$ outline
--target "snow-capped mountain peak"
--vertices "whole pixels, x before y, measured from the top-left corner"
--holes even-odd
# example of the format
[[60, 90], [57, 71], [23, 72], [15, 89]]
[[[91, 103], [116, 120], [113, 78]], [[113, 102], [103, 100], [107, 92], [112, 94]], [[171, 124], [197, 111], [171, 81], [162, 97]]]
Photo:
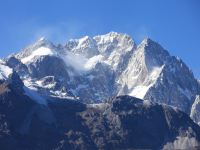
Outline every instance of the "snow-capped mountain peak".
[[99, 35], [94, 37], [94, 38], [96, 41], [100, 52], [103, 53], [109, 53], [114, 52], [111, 50], [122, 51], [129, 51], [135, 46], [137, 45], [135, 43], [129, 35], [123, 33], [111, 32], [110, 33], [103, 35]]
[[[42, 53], [45, 51], [48, 51], [46, 50], [47, 48], [50, 49], [54, 49], [55, 47], [55, 45], [51, 42], [45, 38], [43, 37], [40, 38], [40, 39], [33, 44], [20, 51], [19, 53], [15, 55], [16, 58], [21, 59], [22, 59], [29, 56], [33, 53], [37, 54], [41, 52]], [[43, 50], [40, 49], [43, 48]], [[45, 47], [45, 50], [44, 49]], [[39, 49], [41, 50], [38, 50]], [[37, 52], [34, 52], [35, 51]]]
[[44, 37], [40, 37], [38, 41], [45, 41], [48, 40]]
[[[120, 147], [116, 144], [129, 145], [131, 150], [133, 145], [138, 145], [134, 148], [140, 148], [136, 139], [140, 135], [141, 139], [140, 143], [142, 149], [147, 144], [146, 148], [155, 149], [167, 149], [182, 148], [191, 149], [195, 146], [199, 145], [200, 136], [200, 127], [193, 122], [200, 124], [200, 85], [198, 80], [196, 80], [192, 72], [181, 59], [170, 55], [160, 44], [148, 38], [143, 40], [142, 43], [137, 46], [131, 37], [126, 34], [114, 32], [110, 33], [93, 37], [85, 36], [79, 39], [74, 39], [70, 40], [64, 45], [55, 45], [43, 37], [35, 43], [18, 53], [0, 61], [0, 83], [1, 113], [0, 122], [3, 129], [2, 136], [9, 140], [2, 145], [6, 145], [14, 140], [17, 134], [21, 138], [20, 143], [28, 136], [31, 142], [24, 140], [30, 144], [35, 139], [39, 141], [41, 148], [53, 149], [58, 143], [44, 145], [42, 140], [48, 141], [44, 135], [48, 132], [47, 136], [54, 137], [49, 141], [57, 141], [61, 139], [61, 145], [64, 145], [75, 136], [78, 140], [73, 141], [73, 147], [87, 149], [87, 145], [96, 144], [88, 149], [100, 149]], [[66, 135], [64, 143], [60, 135], [64, 131], [69, 131]], [[99, 139], [99, 127], [104, 137]], [[108, 140], [112, 141], [114, 137], [117, 141], [107, 143], [104, 141]], [[68, 142], [66, 147], [59, 146], [59, 148], [69, 149]], [[74, 124], [82, 125], [74, 130]], [[91, 136], [88, 139], [88, 130]], [[186, 115], [189, 114], [193, 121]], [[170, 105], [174, 107], [166, 106]]]
[[50, 41], [45, 37], [40, 37], [32, 46], [38, 47], [37, 46], [39, 47], [40, 46], [50, 47], [54, 46], [52, 42]]
[[39, 48], [35, 50], [31, 53], [30, 54], [30, 55], [21, 59], [21, 62], [25, 64], [30, 62], [31, 61], [36, 57], [44, 56], [49, 55], [49, 56], [58, 54], [53, 50], [49, 48], [45, 47], [39, 47]]
[[156, 66], [161, 66], [166, 63], [167, 59], [171, 56], [170, 55], [161, 45], [154, 41], [149, 38], [145, 38], [147, 39], [144, 39], [138, 47], [138, 51], [144, 55], [143, 57], [147, 67], [149, 68]]
[[90, 58], [98, 54], [99, 53], [97, 49], [95, 40], [92, 38], [88, 36], [85, 36], [79, 39], [74, 39], [74, 40], [72, 39], [68, 42], [66, 43], [65, 47], [67, 50], [72, 52], [76, 54], [77, 55], [82, 55], [88, 58]]
[[[178, 107], [182, 110], [188, 113], [196, 95], [199, 93], [199, 84], [187, 66], [179, 59], [169, 54], [161, 45], [149, 38], [145, 39], [137, 46], [131, 36], [123, 33], [111, 32], [104, 35], [98, 35], [93, 37], [85, 36], [79, 39], [71, 39], [64, 45], [57, 46], [45, 39], [41, 39], [21, 52], [14, 56], [22, 63], [17, 63], [14, 68], [28, 84], [37, 88], [39, 93], [48, 96], [67, 98], [68, 97], [72, 97], [81, 99], [86, 102], [98, 102], [116, 95], [128, 94], [136, 97], [167, 104]], [[45, 81], [45, 86], [39, 85], [37, 81]], [[46, 82], [46, 80], [53, 79], [52, 82]]]

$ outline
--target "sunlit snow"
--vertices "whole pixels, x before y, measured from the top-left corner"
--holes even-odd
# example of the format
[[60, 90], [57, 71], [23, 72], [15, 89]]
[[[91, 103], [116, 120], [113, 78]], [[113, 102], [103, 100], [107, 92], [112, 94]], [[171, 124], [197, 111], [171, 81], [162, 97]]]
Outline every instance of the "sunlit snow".
[[25, 81], [24, 82], [24, 86], [25, 84], [24, 88], [25, 94], [35, 101], [40, 104], [47, 105], [47, 103], [46, 99], [42, 97], [42, 96], [38, 94], [37, 89], [32, 86], [32, 83], [27, 80]]
[[[147, 79], [143, 82], [143, 84], [136, 86], [135, 86], [129, 94], [131, 96], [137, 97], [138, 98], [143, 99], [150, 87], [152, 87], [160, 75], [160, 74], [162, 70], [163, 66], [161, 67], [154, 67]], [[137, 75], [135, 78], [136, 82], [137, 80], [136, 81], [137, 77]]]
[[21, 60], [22, 63], [26, 63], [30, 61], [35, 57], [38, 56], [53, 55], [56, 53], [52, 50], [46, 47], [41, 47], [37, 49], [31, 53], [32, 54], [22, 59]]
[[12, 75], [13, 70], [7, 66], [6, 66], [2, 60], [0, 60], [0, 79], [7, 79], [8, 78], [11, 73]]

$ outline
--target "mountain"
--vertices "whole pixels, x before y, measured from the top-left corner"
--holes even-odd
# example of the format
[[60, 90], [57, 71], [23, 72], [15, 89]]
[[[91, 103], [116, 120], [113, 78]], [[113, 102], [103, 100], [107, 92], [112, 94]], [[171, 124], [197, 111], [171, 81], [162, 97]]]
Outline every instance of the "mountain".
[[93, 37], [85, 36], [79, 39], [71, 39], [63, 45], [60, 44], [56, 45], [44, 38], [39, 39], [37, 42], [25, 48], [18, 53], [11, 55], [0, 61], [0, 149], [7, 149], [97, 149], [198, 149], [200, 145], [200, 128], [198, 124], [200, 121], [199, 115], [200, 111], [200, 85], [198, 80], [196, 80], [192, 72], [181, 59], [170, 55], [169, 52], [156, 42], [148, 38], [143, 40], [138, 46], [129, 35], [122, 33], [110, 32], [110, 33]]
[[190, 116], [194, 121], [200, 125], [200, 95], [198, 95], [195, 100], [192, 106]]
[[191, 120], [187, 114], [175, 108], [162, 104], [158, 104], [147, 100], [143, 100], [129, 96], [121, 96], [110, 98], [106, 102], [99, 104], [86, 104], [76, 101], [70, 99], [66, 100], [49, 101], [48, 104], [39, 103], [27, 95], [23, 82], [14, 71], [9, 77], [0, 84], [0, 148], [5, 150], [16, 149], [24, 150], [27, 149], [35, 149], [39, 150], [46, 149], [120, 149], [189, 149], [198, 149], [200, 138], [200, 127]]
[[81, 101], [85, 103], [98, 103], [103, 102], [113, 96], [122, 95], [130, 95], [135, 97], [169, 105], [176, 107], [189, 114], [195, 98], [200, 92], [200, 86], [198, 82], [195, 78], [192, 72], [181, 59], [170, 55], [163, 47], [156, 42], [148, 38], [143, 40], [142, 43], [137, 46], [133, 39], [129, 35], [122, 33], [110, 32], [110, 33], [93, 37], [86, 36], [79, 39], [71, 39], [63, 45], [56, 45], [42, 37], [40, 40], [24, 49], [20, 52], [5, 59], [7, 65], [17, 72], [27, 88], [35, 91], [44, 98], [51, 99], [72, 99]]
[[6, 80], [7, 78], [8, 80], [9, 74], [10, 76], [13, 72], [13, 70], [9, 67], [8, 67], [4, 61], [0, 60], [0, 80], [1, 82]]
[[117, 89], [116, 76], [119, 76], [120, 71], [117, 67], [125, 68], [125, 66], [119, 66], [128, 62], [126, 62], [135, 48], [135, 44], [129, 36], [125, 34], [120, 34], [112, 32], [103, 36], [97, 36], [93, 38], [86, 36], [80, 39], [70, 40], [63, 46], [62, 45], [56, 46], [47, 40], [45, 39], [41, 39], [34, 44], [26, 48], [16, 55], [7, 58], [7, 64], [17, 72], [23, 80], [25, 85], [30, 88], [38, 89], [39, 93], [46, 97], [80, 99], [86, 102], [99, 102], [117, 94]]
[[127, 88], [130, 95], [149, 100], [174, 106], [186, 112], [190, 111], [191, 104], [193, 103], [195, 97], [199, 92], [199, 86], [191, 71], [189, 69], [181, 60], [173, 56], [170, 56], [168, 52], [162, 48], [159, 44], [155, 42], [150, 39], [145, 39], [138, 47], [133, 56], [129, 62], [128, 66], [121, 77], [122, 83]]

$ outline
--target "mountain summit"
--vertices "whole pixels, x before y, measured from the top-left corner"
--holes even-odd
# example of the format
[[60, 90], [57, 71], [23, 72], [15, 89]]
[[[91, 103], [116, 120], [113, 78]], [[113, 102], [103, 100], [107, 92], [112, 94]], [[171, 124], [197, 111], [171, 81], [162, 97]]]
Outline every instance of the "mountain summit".
[[194, 101], [196, 97], [200, 92], [200, 87], [198, 82], [191, 71], [182, 60], [170, 55], [169, 52], [156, 42], [149, 38], [145, 39], [138, 46], [129, 35], [123, 33], [111, 32], [104, 35], [98, 35], [94, 37], [85, 36], [79, 39], [71, 39], [64, 45], [56, 45], [49, 41], [43, 38], [11, 57], [5, 59], [8, 66], [18, 73], [20, 77], [23, 81], [26, 88], [33, 90], [45, 99], [72, 99], [81, 101], [85, 103], [97, 103], [102, 102], [114, 96], [121, 95], [128, 95], [143, 99], [149, 100], [155, 102], [162, 103], [176, 107], [189, 114]]
[[98, 35], [94, 37], [85, 36], [79, 39], [72, 39], [68, 41], [63, 45], [57, 45], [47, 39], [42, 38], [33, 44], [25, 48], [19, 52], [0, 61], [0, 148], [5, 149], [163, 149], [198, 149], [200, 145], [200, 104], [200, 84], [195, 78], [192, 72], [181, 59], [173, 56], [158, 43], [148, 38], [143, 40], [138, 46], [129, 35], [123, 33], [111, 32], [104, 35]]

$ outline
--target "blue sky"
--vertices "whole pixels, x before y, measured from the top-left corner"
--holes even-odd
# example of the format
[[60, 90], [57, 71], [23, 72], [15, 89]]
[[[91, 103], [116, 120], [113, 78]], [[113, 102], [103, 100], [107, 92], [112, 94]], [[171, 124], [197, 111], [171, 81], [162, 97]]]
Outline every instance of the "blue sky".
[[18, 51], [39, 38], [39, 37], [44, 36], [57, 43], [63, 43], [70, 38], [77, 38], [86, 35], [92, 36], [98, 34], [104, 34], [111, 31], [124, 32], [132, 36], [138, 44], [139, 44], [144, 37], [149, 37], [158, 42], [173, 55], [178, 56], [192, 69], [196, 77], [200, 78], [200, 8], [200, 0], [118, 0], [11, 0], [1, 0], [0, 11], [0, 57], [4, 57], [10, 54]]

